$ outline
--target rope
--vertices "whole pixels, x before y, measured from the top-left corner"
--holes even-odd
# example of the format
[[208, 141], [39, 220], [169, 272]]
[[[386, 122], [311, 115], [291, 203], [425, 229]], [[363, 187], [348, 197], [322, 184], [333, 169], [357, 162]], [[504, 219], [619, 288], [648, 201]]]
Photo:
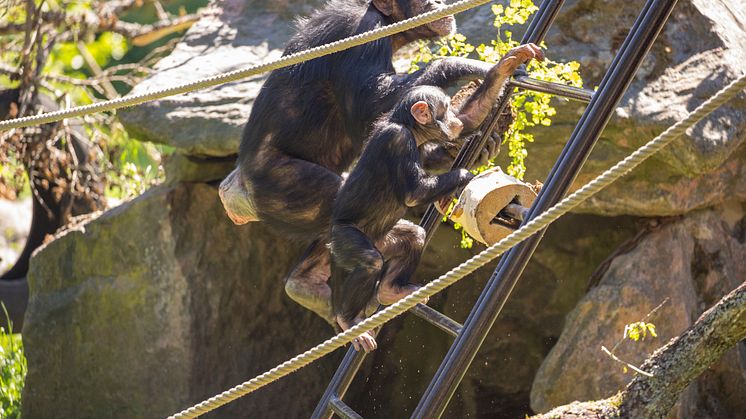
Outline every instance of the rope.
[[185, 418], [194, 418], [211, 411], [273, 382], [309, 364], [341, 347], [367, 331], [374, 329], [410, 309], [423, 300], [432, 296], [493, 260], [506, 251], [544, 228], [628, 172], [659, 151], [703, 118], [746, 88], [746, 74], [741, 76], [698, 107], [685, 118], [667, 129], [661, 134], [575, 192], [495, 244], [401, 300], [368, 318], [355, 326], [333, 337], [305, 352], [252, 379], [170, 417], [168, 419]]
[[0, 131], [37, 125], [53, 122], [68, 118], [76, 117], [138, 105], [146, 102], [239, 80], [248, 77], [293, 65], [338, 52], [411, 29], [424, 24], [430, 23], [450, 15], [457, 14], [490, 2], [490, 0], [462, 0], [437, 10], [428, 12], [402, 21], [317, 47], [282, 57], [269, 62], [204, 78], [199, 80], [171, 87], [135, 95], [131, 95], [97, 103], [4, 121], [0, 121]]

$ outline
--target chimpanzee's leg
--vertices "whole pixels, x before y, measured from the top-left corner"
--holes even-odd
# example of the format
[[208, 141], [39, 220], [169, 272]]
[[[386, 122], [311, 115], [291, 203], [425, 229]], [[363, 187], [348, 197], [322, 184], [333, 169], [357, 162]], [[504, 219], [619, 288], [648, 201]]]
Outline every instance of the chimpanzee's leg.
[[291, 236], [312, 239], [328, 234], [332, 206], [343, 180], [340, 175], [325, 167], [314, 163], [275, 152], [266, 157], [261, 166], [245, 169], [244, 176], [249, 182], [253, 190], [256, 210], [260, 221], [267, 224], [275, 230], [285, 233]]
[[260, 221], [268, 224], [274, 229], [287, 234], [290, 238], [314, 239], [286, 278], [285, 290], [292, 299], [334, 325], [331, 307], [331, 291], [327, 284], [330, 273], [330, 260], [327, 246], [332, 204], [343, 180], [339, 175], [324, 167], [304, 160], [289, 157], [278, 152], [265, 152], [261, 159], [257, 159], [257, 165], [244, 169], [244, 175], [251, 185], [256, 208]]
[[[365, 308], [375, 295], [376, 285], [381, 275], [384, 264], [383, 257], [367, 236], [353, 225], [337, 225], [332, 225], [331, 234], [332, 273], [329, 282], [332, 289], [333, 308], [336, 320], [342, 329], [346, 330], [363, 320], [365, 316]], [[377, 346], [372, 331], [365, 333], [353, 341], [353, 345], [357, 350], [361, 348], [368, 352], [374, 350]]]
[[347, 322], [359, 317], [375, 294], [376, 284], [384, 264], [384, 258], [368, 237], [353, 225], [344, 225], [334, 224], [331, 231], [332, 275], [330, 281], [332, 292], [333, 305], [335, 314]]
[[425, 231], [419, 226], [407, 220], [400, 220], [388, 234], [385, 238], [377, 242], [378, 247], [383, 255], [386, 262], [383, 275], [378, 287], [377, 299], [380, 303], [386, 305], [392, 304], [417, 290], [420, 287], [409, 282], [418, 265], [425, 241]]
[[333, 315], [331, 303], [331, 290], [327, 282], [330, 276], [330, 262], [326, 236], [314, 241], [306, 250], [285, 279], [285, 291], [289, 297], [304, 307], [316, 313], [334, 327], [337, 325]]

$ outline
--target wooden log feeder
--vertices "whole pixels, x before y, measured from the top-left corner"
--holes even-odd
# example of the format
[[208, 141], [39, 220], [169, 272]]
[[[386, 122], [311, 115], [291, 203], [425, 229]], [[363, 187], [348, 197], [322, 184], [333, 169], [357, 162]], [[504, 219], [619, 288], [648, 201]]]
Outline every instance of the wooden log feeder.
[[[508, 235], [518, 228], [528, 209], [533, 203], [537, 195], [535, 187], [525, 183], [503, 172], [498, 166], [476, 176], [463, 190], [449, 217], [454, 222], [461, 224], [466, 232], [472, 237], [483, 244], [492, 245]], [[445, 214], [450, 202], [442, 201], [435, 205], [441, 213]]]

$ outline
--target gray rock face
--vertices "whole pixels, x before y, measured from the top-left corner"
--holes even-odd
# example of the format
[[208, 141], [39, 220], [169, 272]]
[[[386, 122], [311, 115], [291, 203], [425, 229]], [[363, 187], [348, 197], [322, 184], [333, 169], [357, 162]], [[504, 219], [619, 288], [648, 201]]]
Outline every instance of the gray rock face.
[[[594, 400], [611, 396], [624, 387], [633, 377], [623, 372], [623, 367], [601, 351], [600, 344], [610, 349], [618, 343], [626, 324], [642, 321], [653, 308], [668, 300], [647, 322], [654, 322], [659, 337], [637, 342], [624, 341], [614, 353], [624, 361], [639, 365], [655, 350], [686, 329], [708, 308], [741, 283], [746, 276], [746, 213], [742, 204], [731, 202], [719, 208], [696, 212], [679, 219], [674, 219], [645, 234], [630, 251], [614, 258], [599, 283], [578, 304], [568, 316], [562, 335], [543, 363], [535, 379], [531, 393], [531, 408], [541, 412], [577, 400]], [[746, 388], [746, 366], [740, 345], [713, 366], [684, 392], [674, 412], [674, 417], [739, 417], [746, 409], [746, 399], [734, 395], [743, 395]]]
[[[322, 1], [286, 1], [230, 0], [223, 2], [214, 2], [168, 57], [159, 62], [153, 75], [134, 89], [133, 95], [189, 82], [212, 75], [263, 63], [280, 57], [285, 44], [292, 33], [292, 25], [296, 15], [308, 13]], [[236, 82], [164, 99], [119, 111], [119, 117], [128, 130], [142, 139], [174, 146], [184, 153], [201, 156], [226, 156], [237, 152], [241, 131], [249, 115], [252, 103], [265, 79], [264, 74]]]
[[[100, 418], [164, 417], [240, 382], [303, 350], [332, 332], [323, 322], [311, 316], [283, 295], [282, 277], [298, 253], [298, 246], [271, 234], [258, 224], [243, 228], [236, 227], [225, 217], [214, 187], [203, 184], [183, 184], [173, 187], [158, 187], [88, 223], [73, 228], [40, 250], [33, 260], [29, 280], [31, 295], [23, 336], [29, 367], [23, 402], [24, 418], [67, 417]], [[223, 410], [225, 417], [244, 416], [237, 412], [256, 411], [271, 417], [298, 417], [307, 413], [334, 367], [329, 358], [271, 389], [277, 395], [274, 399], [262, 391]], [[299, 395], [289, 404], [287, 395]]]
[[31, 221], [31, 198], [14, 201], [0, 199], [0, 272], [4, 272], [13, 265], [22, 250], [29, 232]]
[[[31, 296], [23, 333], [29, 368], [23, 400], [24, 418], [70, 417], [93, 418], [164, 417], [214, 395], [280, 363], [333, 335], [324, 321], [292, 302], [283, 292], [283, 278], [304, 246], [269, 232], [260, 222], [237, 227], [226, 218], [214, 187], [203, 183], [180, 183], [174, 186], [161, 186], [57, 237], [34, 255], [29, 280]], [[590, 271], [629, 235], [631, 220], [575, 216], [562, 220], [549, 234], [483, 349], [450, 408], [455, 412], [474, 415], [497, 413], [512, 417], [528, 410], [528, 391], [540, 362], [561, 331], [563, 315], [582, 297]], [[397, 416], [412, 410], [452, 339], [414, 317], [405, 317], [384, 328], [379, 338], [380, 346], [350, 391], [348, 401], [365, 416]], [[339, 352], [220, 410], [215, 417], [304, 417], [315, 406], [343, 353]], [[415, 280], [422, 282], [436, 277], [480, 250], [457, 249], [458, 235], [453, 230], [441, 227], [424, 258]], [[434, 299], [430, 304], [463, 321], [494, 265], [490, 265]]]

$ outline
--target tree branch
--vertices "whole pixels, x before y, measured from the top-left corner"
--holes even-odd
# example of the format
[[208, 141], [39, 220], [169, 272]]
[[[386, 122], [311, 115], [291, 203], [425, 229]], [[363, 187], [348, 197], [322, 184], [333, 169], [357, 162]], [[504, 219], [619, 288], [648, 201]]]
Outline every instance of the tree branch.
[[[63, 42], [68, 42], [83, 38], [87, 35], [93, 35], [105, 32], [113, 32], [121, 34], [130, 40], [136, 46], [142, 46], [147, 45], [173, 33], [187, 29], [199, 19], [199, 14], [186, 15], [172, 19], [164, 19], [152, 24], [140, 24], [118, 20], [116, 16], [105, 13], [98, 15], [93, 12], [67, 17], [62, 13], [54, 12], [46, 12], [41, 14], [41, 19], [46, 32], [46, 28], [66, 26], [71, 27], [79, 27], [81, 31], [67, 32], [58, 39]], [[26, 30], [26, 24], [5, 23], [0, 25], [0, 35], [6, 35], [22, 33]]]
[[654, 377], [639, 375], [632, 380], [625, 390], [610, 398], [591, 402], [577, 402], [556, 408], [547, 413], [534, 416], [531, 418], [544, 419], [561, 417], [566, 418], [607, 418], [618, 417], [641, 418], [654, 418], [665, 417], [678, 399], [682, 391], [714, 362], [718, 360], [730, 349], [746, 337], [746, 281], [707, 311], [686, 331], [655, 352], [640, 368]]
[[126, 37], [131, 40], [134, 46], [142, 46], [147, 45], [173, 33], [187, 29], [199, 20], [199, 15], [193, 14], [184, 16], [174, 19], [164, 20], [148, 25], [142, 25], [128, 22], [118, 21], [114, 23], [111, 27], [104, 29], [106, 30], [118, 33]]

